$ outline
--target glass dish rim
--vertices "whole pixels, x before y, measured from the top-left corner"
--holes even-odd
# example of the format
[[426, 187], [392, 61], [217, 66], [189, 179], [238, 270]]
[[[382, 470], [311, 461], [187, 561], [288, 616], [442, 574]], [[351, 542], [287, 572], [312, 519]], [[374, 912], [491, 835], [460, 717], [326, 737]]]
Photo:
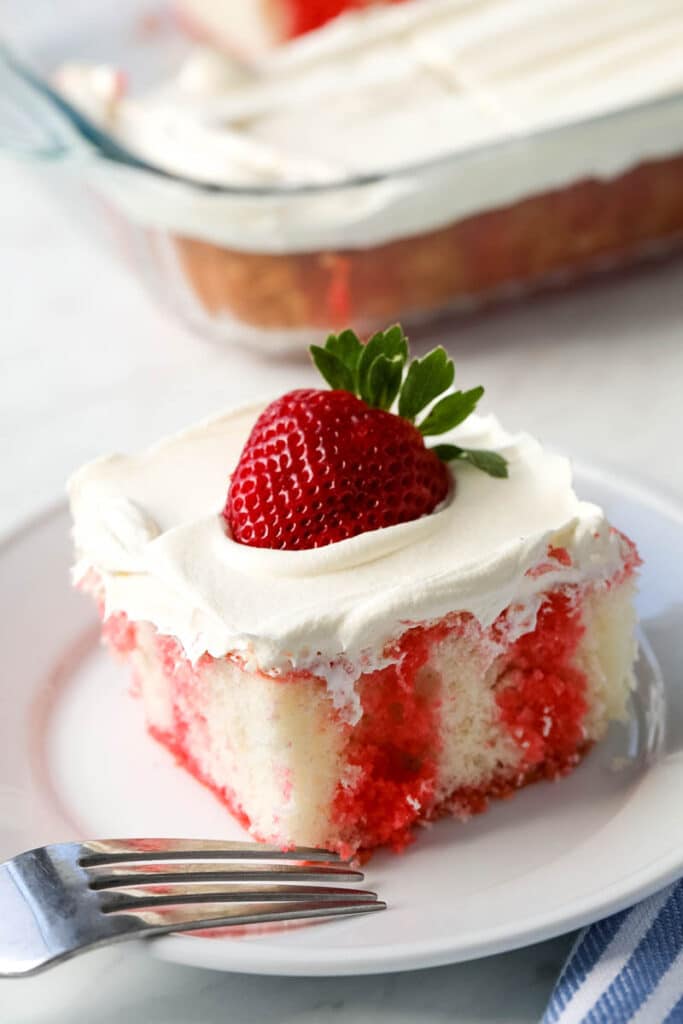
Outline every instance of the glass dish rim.
[[[522, 134], [508, 136], [503, 139], [394, 168], [321, 183], [306, 183], [274, 186], [246, 185], [230, 185], [198, 181], [187, 176], [168, 171], [151, 164], [131, 168], [142, 174], [163, 181], [173, 181], [204, 194], [241, 198], [277, 199], [327, 195], [348, 190], [356, 190], [401, 180], [411, 176], [432, 172], [453, 165], [464, 164], [471, 160], [490, 157], [499, 152], [522, 146], [533, 145], [570, 131], [600, 126], [623, 118], [683, 105], [683, 88], [673, 92], [635, 103], [627, 104], [605, 112]], [[123, 167], [129, 166], [124, 162], [105, 156], [107, 162]]]

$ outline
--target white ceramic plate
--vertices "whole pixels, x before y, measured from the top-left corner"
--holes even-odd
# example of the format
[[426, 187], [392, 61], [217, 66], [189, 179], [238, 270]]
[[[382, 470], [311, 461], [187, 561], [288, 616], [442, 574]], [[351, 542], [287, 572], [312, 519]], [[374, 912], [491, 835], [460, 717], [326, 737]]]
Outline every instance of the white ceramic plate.
[[[148, 945], [162, 958], [199, 966], [267, 974], [330, 975], [383, 972], [441, 964], [504, 951], [567, 931], [638, 900], [683, 872], [683, 816], [679, 810], [683, 781], [683, 700], [680, 683], [683, 660], [683, 509], [649, 489], [586, 468], [577, 474], [581, 494], [604, 505], [613, 521], [636, 540], [645, 560], [639, 604], [645, 633], [663, 673], [645, 644], [630, 724], [615, 728], [569, 780], [533, 786], [465, 825], [449, 820], [433, 827], [403, 856], [379, 854], [367, 866], [367, 881], [390, 905], [384, 914], [238, 936], [227, 931], [221, 937], [169, 936]], [[0, 550], [0, 596], [3, 630], [0, 723], [0, 859], [42, 843], [69, 838], [156, 835], [236, 838], [244, 834], [214, 797], [175, 765], [170, 755], [145, 735], [140, 705], [127, 694], [127, 675], [98, 648], [96, 619], [88, 600], [70, 590], [67, 573], [70, 557], [67, 512], [61, 505], [11, 538]], [[664, 690], [668, 707], [665, 743], [660, 736]]]

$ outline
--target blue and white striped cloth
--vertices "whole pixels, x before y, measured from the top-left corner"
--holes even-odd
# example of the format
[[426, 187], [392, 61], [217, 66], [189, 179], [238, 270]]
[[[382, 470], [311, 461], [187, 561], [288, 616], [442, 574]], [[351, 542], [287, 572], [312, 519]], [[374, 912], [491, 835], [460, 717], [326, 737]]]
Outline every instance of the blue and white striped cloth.
[[632, 908], [613, 915], [587, 928], [580, 934], [553, 992], [541, 1024], [683, 1024], [683, 879]]

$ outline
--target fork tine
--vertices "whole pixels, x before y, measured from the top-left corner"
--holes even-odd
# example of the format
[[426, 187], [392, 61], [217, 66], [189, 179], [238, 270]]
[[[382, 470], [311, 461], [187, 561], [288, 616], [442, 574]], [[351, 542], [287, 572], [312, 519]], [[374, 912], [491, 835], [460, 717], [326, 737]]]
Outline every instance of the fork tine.
[[79, 863], [83, 866], [131, 861], [187, 860], [192, 859], [263, 860], [286, 862], [299, 861], [309, 861], [340, 862], [339, 854], [314, 848], [301, 847], [285, 850], [272, 845], [240, 842], [182, 839], [139, 839], [103, 840], [91, 841], [81, 844]]
[[317, 881], [326, 882], [363, 881], [363, 872], [350, 869], [342, 864], [273, 863], [260, 866], [250, 866], [245, 862], [175, 862], [156, 864], [147, 861], [140, 863], [122, 863], [111, 865], [96, 865], [86, 868], [91, 888], [99, 890], [134, 884], [177, 883], [197, 881], [231, 882], [240, 881]]
[[[355, 901], [346, 900], [326, 901], [316, 899], [309, 902], [292, 901], [280, 903], [256, 902], [251, 904], [217, 903], [202, 905], [181, 905], [120, 912], [138, 920], [147, 934], [220, 927], [225, 926], [242, 925], [309, 918], [342, 916], [386, 910], [386, 904], [379, 900]], [[118, 914], [107, 915], [111, 919]]]
[[377, 901], [377, 893], [351, 888], [310, 886], [272, 885], [243, 886], [239, 884], [231, 884], [219, 888], [209, 884], [185, 886], [132, 886], [102, 894], [101, 909], [107, 914], [129, 909], [137, 910], [142, 907], [158, 907], [189, 904], [206, 904], [274, 902], [341, 902], [364, 903]]

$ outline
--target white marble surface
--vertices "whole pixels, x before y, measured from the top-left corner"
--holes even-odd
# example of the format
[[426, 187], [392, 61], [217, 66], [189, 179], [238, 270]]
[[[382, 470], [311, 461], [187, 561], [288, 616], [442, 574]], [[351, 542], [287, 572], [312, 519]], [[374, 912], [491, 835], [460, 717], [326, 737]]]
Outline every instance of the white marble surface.
[[[81, 462], [104, 451], [138, 446], [232, 402], [314, 380], [305, 364], [263, 362], [243, 352], [221, 350], [195, 338], [152, 304], [128, 273], [104, 255], [22, 168], [0, 164], [0, 438], [3, 472], [0, 478], [0, 535], [62, 495], [64, 479]], [[683, 434], [683, 262], [677, 261], [464, 322], [439, 335], [455, 356], [462, 385], [487, 384], [487, 403], [512, 427], [526, 427], [560, 448], [647, 479], [683, 496], [683, 462], [677, 449]], [[90, 1021], [165, 1024], [196, 1022], [399, 1022], [532, 1022], [538, 1019], [570, 941], [567, 937], [523, 951], [471, 964], [372, 979], [264, 979], [216, 974], [159, 963], [137, 948], [94, 953], [37, 979], [0, 983], [0, 1022], [71, 1024]]]

